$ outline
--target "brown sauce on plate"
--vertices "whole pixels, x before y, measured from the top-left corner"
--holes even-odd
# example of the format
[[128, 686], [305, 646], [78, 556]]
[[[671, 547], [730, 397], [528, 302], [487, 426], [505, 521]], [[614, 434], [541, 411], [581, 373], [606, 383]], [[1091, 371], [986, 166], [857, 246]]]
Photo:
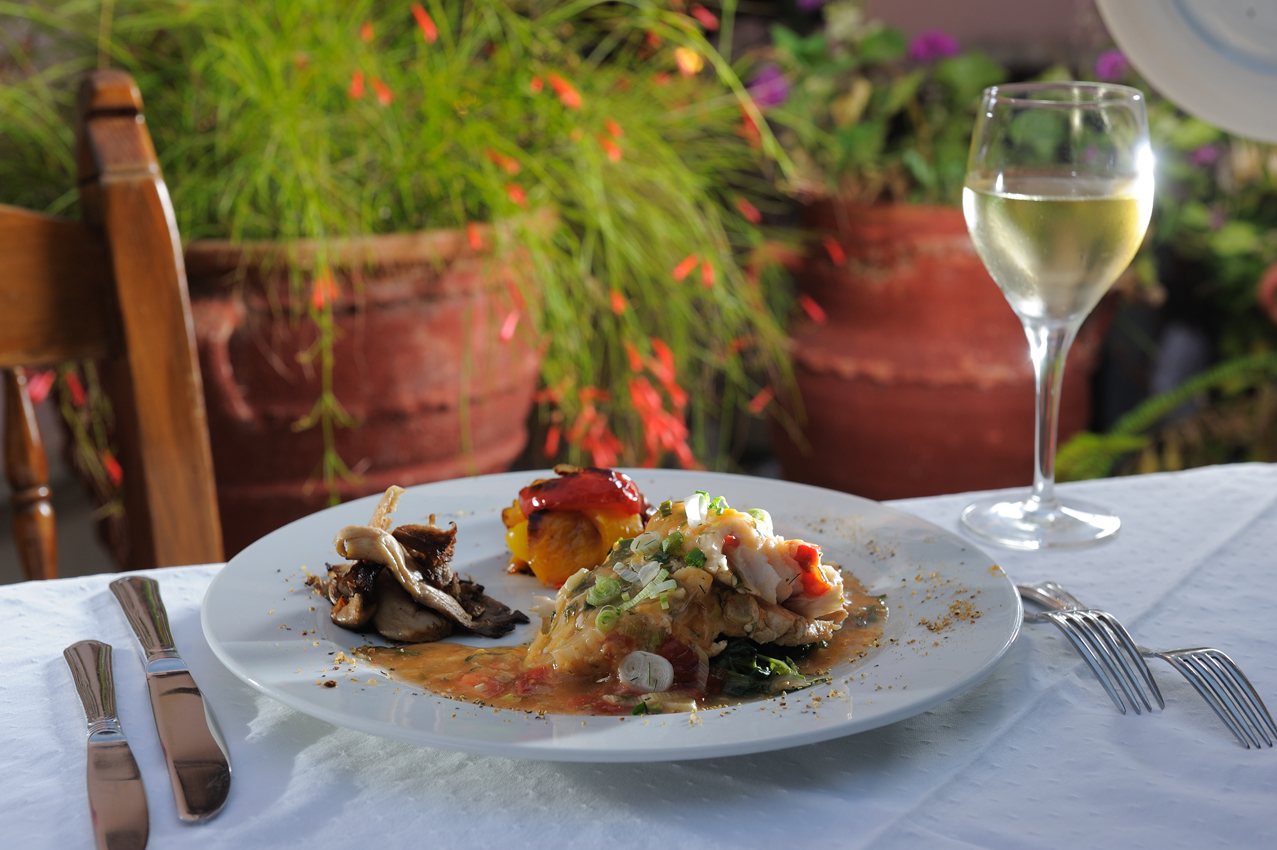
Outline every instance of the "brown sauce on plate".
[[[386, 671], [391, 678], [447, 698], [486, 706], [542, 714], [593, 715], [629, 715], [633, 704], [612, 701], [617, 684], [611, 676], [600, 681], [587, 677], [561, 675], [548, 666], [524, 668], [528, 645], [516, 646], [477, 647], [442, 641], [393, 647], [362, 647], [354, 654]], [[824, 647], [811, 650], [795, 661], [800, 672], [809, 679], [823, 677], [833, 666], [865, 656], [881, 636], [887, 612], [882, 600], [867, 594], [860, 582], [844, 573], [844, 593], [849, 616]], [[695, 700], [698, 709], [735, 705], [765, 697], [748, 698], [719, 693]]]

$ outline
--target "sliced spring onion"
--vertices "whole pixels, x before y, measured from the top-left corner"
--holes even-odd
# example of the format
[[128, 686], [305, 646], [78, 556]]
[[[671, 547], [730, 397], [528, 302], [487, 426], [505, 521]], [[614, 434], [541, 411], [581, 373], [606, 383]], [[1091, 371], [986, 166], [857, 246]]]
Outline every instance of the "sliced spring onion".
[[666, 580], [655, 583], [652, 588], [652, 593], [662, 593], [666, 591], [677, 589], [677, 582], [673, 579], [666, 579]]
[[619, 610], [624, 611], [628, 610], [657, 592], [654, 588], [658, 586], [668, 578], [668, 570], [661, 569], [656, 575], [653, 582], [650, 583], [641, 590], [631, 599], [626, 599], [627, 594], [622, 594], [623, 603], [619, 606]]
[[773, 524], [769, 513], [765, 510], [757, 508], [752, 508], [748, 510], [749, 515], [755, 519], [755, 525], [761, 535], [773, 536]]
[[615, 566], [615, 571], [618, 576], [625, 581], [632, 583], [637, 582], [638, 578], [638, 570], [629, 564], [622, 564]]
[[671, 515], [673, 511], [672, 506], [672, 500], [666, 500], [659, 505], [659, 512], [662, 517], [667, 517]]
[[721, 515], [729, 506], [723, 496], [716, 497], [710, 502], [709, 509], [714, 511]]
[[667, 593], [660, 593], [660, 607], [664, 610], [669, 610], [669, 606], [670, 607]]
[[701, 549], [697, 548], [693, 548], [684, 556], [684, 560], [691, 566], [698, 567], [703, 567], [707, 560], [705, 555]]
[[618, 598], [621, 593], [621, 585], [614, 579], [603, 575], [586, 593], [586, 603], [593, 607], [600, 607]]
[[649, 584], [661, 570], [661, 566], [654, 561], [650, 561], [641, 565], [638, 570], [638, 575], [637, 582], [641, 587]]
[[631, 549], [645, 556], [649, 556], [661, 550], [661, 536], [658, 532], [648, 531], [640, 534], [634, 538]]
[[576, 572], [569, 576], [562, 586], [562, 590], [569, 593], [577, 588], [590, 572], [587, 568], [581, 568]]
[[610, 605], [605, 605], [599, 609], [595, 619], [596, 628], [601, 632], [605, 634], [610, 633], [616, 625], [620, 618], [620, 612], [614, 607]]
[[687, 521], [689, 529], [701, 524], [707, 517], [709, 501], [708, 496], [702, 491], [698, 491], [684, 500], [687, 516]]
[[641, 693], [663, 692], [673, 684], [674, 672], [671, 662], [659, 655], [641, 650], [637, 650], [629, 654], [620, 665], [618, 676], [624, 684]]
[[684, 536], [681, 532], [675, 531], [666, 537], [661, 546], [663, 553], [667, 555], [676, 556], [680, 554], [684, 541]]

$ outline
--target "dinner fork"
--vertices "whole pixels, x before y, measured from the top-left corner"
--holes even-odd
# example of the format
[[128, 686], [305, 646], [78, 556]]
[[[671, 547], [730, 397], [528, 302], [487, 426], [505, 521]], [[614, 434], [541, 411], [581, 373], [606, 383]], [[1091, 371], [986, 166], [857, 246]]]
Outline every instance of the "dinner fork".
[[[1277, 724], [1249, 680], [1233, 660], [1220, 650], [1203, 647], [1156, 651], [1132, 642], [1132, 646], [1139, 656], [1161, 658], [1173, 666], [1200, 694], [1245, 748], [1261, 748], [1261, 741], [1270, 748], [1277, 737]], [[1056, 582], [1040, 582], [1016, 587], [1021, 595], [1057, 610], [1038, 615], [1026, 615], [1026, 619], [1053, 619], [1053, 615], [1086, 613], [1083, 604]]]
[[1107, 612], [1087, 608], [1055, 582], [1041, 582], [1016, 586], [1022, 596], [1053, 610], [1037, 614], [1025, 613], [1025, 620], [1029, 622], [1050, 621], [1058, 627], [1090, 667], [1114, 703], [1124, 715], [1128, 704], [1140, 715], [1142, 705], [1151, 712], [1153, 707], [1147, 694], [1151, 693], [1159, 708], [1164, 708], [1164, 699], [1133, 639], [1117, 619]]

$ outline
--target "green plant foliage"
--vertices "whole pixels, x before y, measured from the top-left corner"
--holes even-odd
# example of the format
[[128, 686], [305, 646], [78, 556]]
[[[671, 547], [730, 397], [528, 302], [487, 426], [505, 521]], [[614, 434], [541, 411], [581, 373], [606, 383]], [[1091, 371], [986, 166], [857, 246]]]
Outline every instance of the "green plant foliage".
[[[136, 77], [184, 238], [314, 240], [502, 221], [500, 254], [518, 251], [528, 272], [521, 284], [535, 334], [543, 345], [544, 421], [567, 438], [563, 451], [570, 460], [603, 463], [730, 462], [726, 454], [708, 458], [703, 426], [713, 417], [728, 423], [768, 383], [783, 392], [789, 381], [779, 317], [789, 308], [753, 205], [768, 207], [768, 185], [757, 176], [762, 155], [784, 156], [767, 131], [754, 148], [740, 131], [742, 114], [758, 114], [727, 63], [711, 48], [695, 21], [660, 1], [429, 0], [404, 2], [297, 0], [243, 3], [226, 0], [65, 0], [40, 6], [0, 3], [9, 40], [0, 97], [0, 200], [68, 214], [75, 201], [70, 113], [76, 84], [87, 68], [110, 63]], [[340, 403], [325, 384], [325, 396], [303, 426], [343, 424]], [[689, 78], [679, 75], [672, 56], [679, 47], [705, 59], [706, 72]], [[324, 299], [295, 298], [323, 328], [330, 319]], [[326, 270], [322, 250], [317, 265], [294, 279], [297, 296]], [[336, 457], [325, 460], [326, 479], [345, 471]], [[696, 267], [680, 279], [672, 272], [693, 255]]]
[[[1056, 476], [1061, 481], [1106, 477], [1112, 474], [1119, 462], [1133, 454], [1153, 447], [1160, 435], [1155, 431], [1169, 416], [1214, 392], [1231, 408], [1237, 408], [1235, 400], [1260, 393], [1277, 377], [1277, 352], [1266, 352], [1232, 359], [1191, 378], [1172, 390], [1150, 398], [1124, 416], [1104, 435], [1084, 431], [1071, 438], [1056, 454]], [[1179, 459], [1174, 468], [1233, 460], [1231, 446], [1218, 444], [1201, 446], [1208, 452], [1199, 463], [1183, 461], [1183, 441], [1177, 438], [1175, 455]], [[1246, 441], [1256, 445], [1266, 441], [1271, 421], [1262, 421], [1259, 428], [1246, 426], [1256, 418], [1251, 411], [1238, 410], [1247, 421], [1240, 430], [1245, 432]], [[1273, 410], [1259, 410], [1259, 420], [1271, 420]], [[1247, 457], [1248, 460], [1275, 460], [1269, 457]], [[1155, 471], [1166, 466], [1161, 464], [1141, 471]]]
[[798, 171], [785, 188], [799, 194], [838, 194], [864, 202], [883, 200], [955, 204], [960, 198], [975, 108], [983, 88], [1006, 80], [1005, 70], [979, 51], [957, 52], [946, 43], [937, 49], [911, 51], [903, 33], [866, 18], [858, 1], [843, 0], [825, 6], [826, 27], [804, 38], [783, 27], [772, 27], [773, 48], [757, 58], [757, 65], [775, 64], [783, 72], [788, 91], [783, 101], [764, 110]]

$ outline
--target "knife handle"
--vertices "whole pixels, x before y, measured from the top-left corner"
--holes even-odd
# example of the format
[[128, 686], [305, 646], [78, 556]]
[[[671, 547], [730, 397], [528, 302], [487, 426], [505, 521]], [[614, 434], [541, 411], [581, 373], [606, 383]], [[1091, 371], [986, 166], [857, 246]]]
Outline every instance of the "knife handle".
[[165, 608], [162, 601], [158, 583], [152, 579], [138, 576], [130, 576], [112, 581], [110, 589], [119, 602], [142, 647], [148, 663], [158, 658], [178, 658]]
[[113, 680], [112, 646], [94, 640], [85, 640], [74, 644], [64, 650], [63, 655], [70, 669], [75, 686], [84, 709], [90, 732], [108, 730], [119, 731]]

